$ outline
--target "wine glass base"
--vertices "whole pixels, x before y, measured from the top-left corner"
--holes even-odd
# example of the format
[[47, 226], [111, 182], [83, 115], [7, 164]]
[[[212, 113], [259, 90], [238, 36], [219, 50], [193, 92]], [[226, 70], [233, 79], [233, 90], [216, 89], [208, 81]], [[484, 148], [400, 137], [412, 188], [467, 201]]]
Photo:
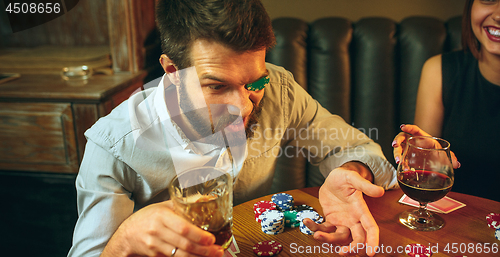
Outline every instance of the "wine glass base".
[[404, 212], [400, 214], [399, 219], [400, 223], [404, 225], [413, 230], [426, 231], [433, 231], [441, 229], [445, 224], [444, 219], [437, 215], [429, 213], [427, 210], [422, 211], [418, 209], [414, 210], [409, 210]]

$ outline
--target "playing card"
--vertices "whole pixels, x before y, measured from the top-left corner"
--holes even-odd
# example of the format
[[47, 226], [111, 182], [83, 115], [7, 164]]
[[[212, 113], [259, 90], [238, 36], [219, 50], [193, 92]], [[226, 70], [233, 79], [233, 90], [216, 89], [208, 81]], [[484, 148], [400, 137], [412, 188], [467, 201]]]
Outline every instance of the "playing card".
[[236, 257], [236, 254], [240, 253], [240, 251], [236, 242], [234, 236], [231, 244], [225, 252], [223, 256], [224, 257]]
[[[427, 205], [427, 209], [431, 211], [442, 213], [449, 213], [453, 211], [463, 207], [467, 205], [456, 200], [446, 196], [441, 199], [435, 202], [430, 203]], [[400, 198], [399, 202], [405, 204], [416, 207], [419, 207], [419, 203], [416, 201], [410, 198], [406, 195], [405, 194]]]

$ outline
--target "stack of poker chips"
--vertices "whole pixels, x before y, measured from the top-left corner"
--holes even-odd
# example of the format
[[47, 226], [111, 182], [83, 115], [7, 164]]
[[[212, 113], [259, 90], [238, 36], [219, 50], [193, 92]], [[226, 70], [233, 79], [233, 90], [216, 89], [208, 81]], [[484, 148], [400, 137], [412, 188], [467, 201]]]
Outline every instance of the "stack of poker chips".
[[284, 213], [285, 221], [285, 226], [288, 227], [295, 228], [300, 226], [300, 222], [297, 218], [297, 211], [293, 210], [288, 211], [282, 212]]
[[294, 200], [292, 196], [288, 194], [284, 193], [277, 193], [279, 194], [274, 194], [272, 197], [272, 201], [275, 203], [278, 210], [283, 211], [283, 212], [292, 210], [294, 206]]
[[313, 210], [304, 210], [297, 213], [297, 219], [300, 223], [300, 231], [305, 234], [309, 235], [313, 235], [315, 233], [309, 229], [305, 224], [304, 226], [303, 220], [307, 218], [311, 219], [313, 221], [318, 224], [323, 223], [324, 219], [320, 214]]
[[260, 223], [261, 221], [260, 215], [266, 211], [269, 210], [276, 210], [276, 205], [274, 202], [268, 201], [260, 201], [256, 203], [255, 203], [253, 207], [253, 208], [255, 215], [255, 220]]
[[284, 231], [285, 223], [284, 214], [281, 212], [277, 210], [268, 210], [266, 211], [260, 215], [261, 223], [261, 228], [264, 233], [270, 235], [276, 235], [283, 232]]

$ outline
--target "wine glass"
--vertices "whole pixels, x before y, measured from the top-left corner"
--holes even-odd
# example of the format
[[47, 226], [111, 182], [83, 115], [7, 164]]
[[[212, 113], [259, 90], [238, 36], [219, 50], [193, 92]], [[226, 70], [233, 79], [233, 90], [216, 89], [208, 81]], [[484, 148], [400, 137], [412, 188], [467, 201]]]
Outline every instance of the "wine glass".
[[406, 143], [406, 148], [402, 154], [402, 158], [397, 170], [397, 176], [399, 184], [403, 192], [409, 197], [419, 203], [419, 208], [415, 210], [409, 210], [402, 213], [399, 218], [400, 222], [411, 229], [425, 231], [434, 231], [443, 227], [445, 223], [444, 219], [435, 214], [431, 214], [426, 208], [428, 203], [436, 201], [442, 198], [450, 191], [454, 181], [454, 173], [450, 153], [450, 144], [445, 140], [436, 137], [418, 136], [411, 136]]

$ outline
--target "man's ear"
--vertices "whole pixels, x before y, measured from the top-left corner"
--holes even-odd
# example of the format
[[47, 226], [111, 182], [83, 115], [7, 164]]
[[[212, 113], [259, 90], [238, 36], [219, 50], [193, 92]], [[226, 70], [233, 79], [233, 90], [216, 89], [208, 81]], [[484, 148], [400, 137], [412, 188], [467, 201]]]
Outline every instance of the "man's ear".
[[167, 55], [163, 54], [162, 53], [159, 60], [162, 67], [166, 74], [169, 79], [173, 84], [178, 85], [180, 84], [179, 76], [177, 67], [173, 62]]

